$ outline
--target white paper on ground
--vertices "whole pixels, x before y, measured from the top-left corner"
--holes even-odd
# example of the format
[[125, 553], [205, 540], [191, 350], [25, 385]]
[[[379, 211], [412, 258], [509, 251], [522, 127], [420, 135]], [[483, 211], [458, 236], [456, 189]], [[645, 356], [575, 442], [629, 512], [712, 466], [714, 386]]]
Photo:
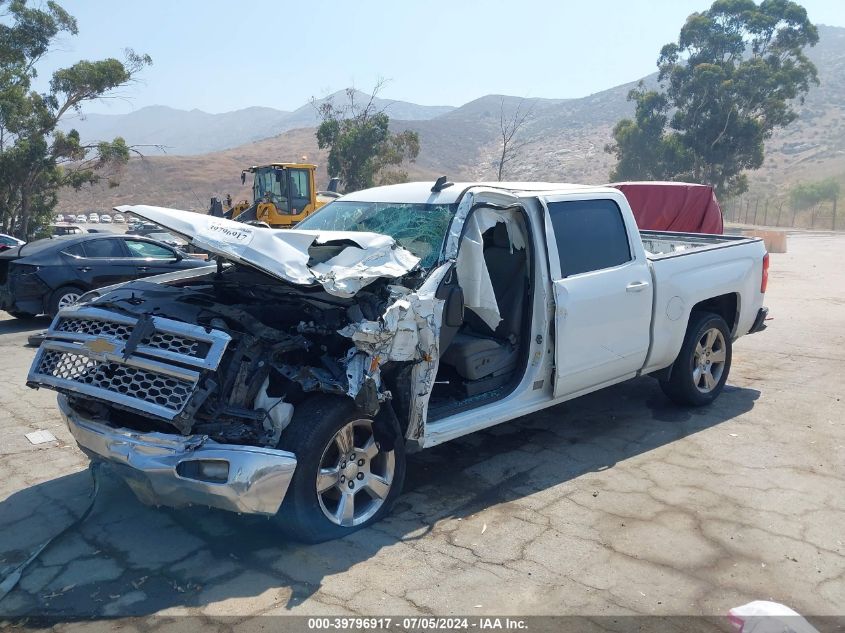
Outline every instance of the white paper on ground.
[[54, 441], [57, 441], [57, 438], [50, 432], [46, 430], [38, 430], [25, 434], [25, 437], [34, 445], [36, 445]]

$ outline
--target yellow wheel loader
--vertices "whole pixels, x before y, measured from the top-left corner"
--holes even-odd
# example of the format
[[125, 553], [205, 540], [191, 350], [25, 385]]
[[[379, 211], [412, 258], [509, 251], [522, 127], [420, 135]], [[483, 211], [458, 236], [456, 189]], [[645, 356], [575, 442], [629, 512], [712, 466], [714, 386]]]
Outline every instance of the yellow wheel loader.
[[[245, 184], [248, 172], [253, 174], [253, 202], [243, 200], [224, 209], [222, 204], [214, 198], [208, 214], [224, 217], [243, 222], [264, 223], [274, 228], [290, 228], [341, 194], [334, 191], [316, 191], [315, 179], [316, 165], [301, 163], [272, 163], [264, 165], [249, 167], [241, 172], [241, 183]], [[329, 189], [337, 185], [337, 180], [333, 179]]]

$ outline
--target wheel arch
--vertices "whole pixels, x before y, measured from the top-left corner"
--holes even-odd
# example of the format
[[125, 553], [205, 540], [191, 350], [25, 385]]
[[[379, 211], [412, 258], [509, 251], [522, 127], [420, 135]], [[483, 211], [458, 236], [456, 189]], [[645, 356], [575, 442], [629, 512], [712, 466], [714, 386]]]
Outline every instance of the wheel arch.
[[[732, 341], [736, 338], [736, 327], [739, 319], [740, 307], [740, 293], [732, 292], [701, 300], [693, 305], [687, 317], [684, 332], [684, 338], [696, 316], [702, 313], [712, 313], [722, 317], [728, 326]], [[659, 380], [670, 380], [677, 359], [676, 355], [671, 364], [657, 371], [649, 374]], [[681, 352], [679, 347], [677, 354]]]
[[74, 288], [81, 291], [80, 296], [91, 290], [88, 284], [78, 283], [74, 280], [73, 282], [59, 284], [43, 296], [43, 305], [44, 313], [50, 315], [52, 318], [51, 310], [53, 299], [60, 290], [67, 288]]
[[710, 312], [721, 316], [727, 324], [732, 338], [735, 338], [735, 330], [739, 319], [740, 307], [740, 298], [739, 293], [733, 292], [716, 296], [700, 301], [692, 306], [687, 322], [687, 330], [696, 313], [705, 312]]

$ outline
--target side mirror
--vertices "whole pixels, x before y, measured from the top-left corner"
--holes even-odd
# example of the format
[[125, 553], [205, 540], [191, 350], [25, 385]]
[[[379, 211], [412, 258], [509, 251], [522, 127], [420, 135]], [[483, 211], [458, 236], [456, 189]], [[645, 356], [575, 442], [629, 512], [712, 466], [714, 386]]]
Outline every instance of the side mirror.
[[443, 313], [443, 324], [449, 327], [459, 327], [463, 324], [464, 318], [464, 296], [462, 288], [458, 286], [452, 286], [445, 301]]

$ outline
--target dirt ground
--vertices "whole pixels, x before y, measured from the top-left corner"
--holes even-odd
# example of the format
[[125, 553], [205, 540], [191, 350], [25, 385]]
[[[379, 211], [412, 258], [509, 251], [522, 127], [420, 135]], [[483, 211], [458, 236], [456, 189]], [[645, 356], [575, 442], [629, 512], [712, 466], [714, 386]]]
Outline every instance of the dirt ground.
[[[0, 605], [0, 615], [47, 614], [72, 619], [121, 615], [188, 614], [247, 616], [258, 614], [619, 614], [725, 614], [728, 609], [755, 599], [775, 600], [811, 616], [845, 614], [845, 431], [843, 391], [845, 372], [845, 235], [790, 234], [788, 254], [772, 255], [768, 303], [773, 317], [766, 331], [738, 341], [728, 387], [714, 406], [693, 411], [669, 405], [652, 379], [642, 378], [412, 456], [405, 491], [391, 517], [376, 526], [336, 542], [310, 547], [283, 540], [268, 520], [203, 509], [170, 510], [142, 506], [122, 483], [105, 477], [89, 519], [44, 552]], [[30, 390], [23, 384], [34, 350], [24, 346], [28, 333], [48, 323], [25, 324], [0, 315], [0, 570], [25, 559], [37, 545], [66, 526], [87, 507], [91, 484], [86, 461], [57, 415], [53, 392]], [[59, 441], [33, 446], [23, 435], [38, 428], [51, 431]]]

